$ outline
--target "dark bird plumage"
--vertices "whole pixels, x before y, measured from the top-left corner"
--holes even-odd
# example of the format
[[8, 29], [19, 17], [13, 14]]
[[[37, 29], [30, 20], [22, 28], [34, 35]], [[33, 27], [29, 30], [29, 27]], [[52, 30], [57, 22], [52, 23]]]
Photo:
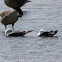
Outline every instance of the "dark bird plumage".
[[49, 37], [53, 37], [58, 31], [59, 30], [53, 31], [55, 30], [48, 31], [40, 30], [38, 34], [38, 36], [42, 36]]
[[19, 12], [19, 16], [22, 16], [23, 14], [22, 10], [19, 8], [22, 7], [24, 5], [26, 4], [24, 3], [30, 2], [32, 1], [26, 0], [4, 0], [4, 1], [7, 6], [12, 8], [18, 11]]
[[5, 29], [7, 29], [6, 25], [12, 24], [13, 29], [14, 31], [14, 24], [18, 19], [19, 13], [15, 10], [7, 10], [9, 11], [5, 11], [0, 14], [1, 19], [0, 20], [3, 25], [5, 25]]
[[23, 36], [28, 33], [32, 32], [34, 30], [26, 31], [12, 31], [9, 29], [8, 28], [5, 32], [5, 35], [8, 36]]

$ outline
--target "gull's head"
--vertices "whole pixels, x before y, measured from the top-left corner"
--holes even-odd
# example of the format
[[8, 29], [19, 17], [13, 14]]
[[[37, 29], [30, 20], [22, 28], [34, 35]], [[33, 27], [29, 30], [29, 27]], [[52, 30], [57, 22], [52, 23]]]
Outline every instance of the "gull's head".
[[38, 34], [37, 36], [40, 36], [44, 31], [45, 30], [41, 29]]
[[10, 32], [11, 34], [12, 30], [8, 29], [5, 30], [5, 35], [8, 36], [9, 34]]

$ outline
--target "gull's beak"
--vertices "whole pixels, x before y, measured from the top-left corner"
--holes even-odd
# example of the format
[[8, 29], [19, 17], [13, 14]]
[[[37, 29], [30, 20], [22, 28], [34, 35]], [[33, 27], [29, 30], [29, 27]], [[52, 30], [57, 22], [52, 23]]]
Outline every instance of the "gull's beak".
[[35, 30], [29, 30], [31, 31], [27, 31], [27, 33], [29, 33]]

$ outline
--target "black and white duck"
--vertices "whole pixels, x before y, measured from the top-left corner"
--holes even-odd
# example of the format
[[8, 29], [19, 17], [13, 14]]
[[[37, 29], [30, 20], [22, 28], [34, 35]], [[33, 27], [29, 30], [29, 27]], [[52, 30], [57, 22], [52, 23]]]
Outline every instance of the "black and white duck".
[[13, 31], [9, 29], [5, 30], [5, 35], [8, 36], [16, 36], [14, 37], [19, 36], [23, 36], [28, 33], [32, 32], [34, 30], [26, 31]]
[[55, 30], [48, 31], [44, 31], [46, 30], [41, 29], [38, 34], [39, 38], [41, 36], [49, 37], [53, 37], [58, 31], [58, 30], [53, 31]]

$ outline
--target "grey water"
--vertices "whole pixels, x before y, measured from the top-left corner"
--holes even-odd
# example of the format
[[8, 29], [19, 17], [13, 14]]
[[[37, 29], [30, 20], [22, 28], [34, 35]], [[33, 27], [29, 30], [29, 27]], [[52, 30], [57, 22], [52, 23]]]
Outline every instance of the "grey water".
[[[22, 7], [20, 8], [22, 9], [24, 13], [23, 17], [19, 18], [17, 22], [15, 24], [14, 29], [17, 30], [23, 31], [24, 30], [34, 30], [34, 31], [30, 33], [25, 35], [25, 37], [6, 37], [4, 33], [5, 29], [4, 24], [3, 26], [0, 22], [0, 62], [62, 62], [62, 0], [31, 0], [31, 2], [26, 4]], [[57, 34], [53, 37], [37, 37], [37, 35], [40, 29], [49, 30], [59, 30]], [[4, 0], [0, 0], [0, 13], [4, 11], [12, 9], [12, 8], [7, 7], [4, 3]], [[8, 26], [8, 30], [9, 28], [11, 29], [12, 27], [10, 26], [12, 25]]]

